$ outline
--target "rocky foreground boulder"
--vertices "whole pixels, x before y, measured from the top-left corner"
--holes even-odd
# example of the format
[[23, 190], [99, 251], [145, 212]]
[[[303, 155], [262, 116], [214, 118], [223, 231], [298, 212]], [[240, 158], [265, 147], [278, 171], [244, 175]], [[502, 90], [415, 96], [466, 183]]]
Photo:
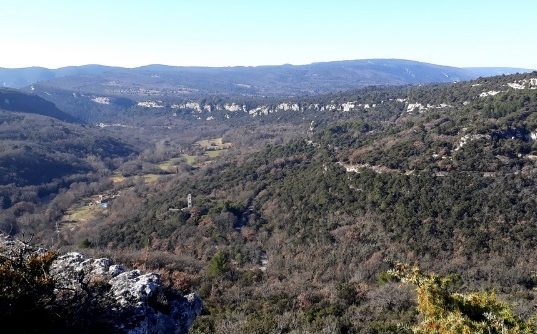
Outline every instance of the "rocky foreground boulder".
[[[30, 317], [43, 322], [42, 332], [66, 332], [133, 333], [186, 333], [202, 309], [202, 302], [196, 294], [183, 295], [177, 291], [164, 287], [157, 273], [142, 273], [137, 270], [128, 270], [106, 258], [94, 259], [74, 252], [59, 256], [46, 250], [34, 248], [20, 241], [0, 236], [0, 311], [4, 311], [0, 317], [7, 318], [2, 320], [13, 321]], [[34, 332], [33, 324], [27, 322], [25, 331]]]

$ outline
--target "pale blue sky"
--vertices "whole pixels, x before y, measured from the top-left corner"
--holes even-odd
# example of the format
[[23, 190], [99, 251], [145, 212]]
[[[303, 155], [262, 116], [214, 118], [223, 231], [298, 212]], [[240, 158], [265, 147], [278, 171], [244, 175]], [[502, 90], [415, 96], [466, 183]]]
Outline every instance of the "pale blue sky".
[[0, 67], [18, 67], [35, 65], [53, 67], [94, 63], [132, 67], [146, 64], [193, 65], [216, 66], [278, 64], [288, 63], [303, 64], [318, 61], [373, 58], [402, 58], [456, 66], [509, 66], [537, 68], [537, 0], [489, 0], [363, 0], [308, 0], [221, 0], [146, 0], [0, 0]]

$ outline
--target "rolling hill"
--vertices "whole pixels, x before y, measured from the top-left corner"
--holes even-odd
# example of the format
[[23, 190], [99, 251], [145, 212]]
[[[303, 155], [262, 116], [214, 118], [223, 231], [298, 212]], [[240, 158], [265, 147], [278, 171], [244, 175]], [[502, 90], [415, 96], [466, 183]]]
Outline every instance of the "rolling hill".
[[[127, 219], [105, 224], [96, 233], [93, 229], [85, 235], [96, 249], [151, 250], [160, 257], [153, 262], [160, 268], [170, 268], [179, 257], [184, 263], [182, 275], [192, 275], [192, 285], [201, 293], [208, 312], [200, 317], [193, 327], [200, 332], [225, 333], [226, 324], [233, 324], [233, 332], [262, 332], [266, 328], [285, 328], [286, 332], [373, 333], [411, 333], [399, 325], [417, 321], [413, 293], [390, 280], [385, 274], [392, 262], [417, 263], [425, 270], [445, 274], [454, 273], [466, 283], [460, 290], [485, 289], [497, 291], [499, 299], [516, 303], [516, 313], [525, 319], [534, 312], [536, 230], [537, 116], [537, 80], [536, 73], [478, 79], [470, 82], [406, 87], [379, 87], [328, 95], [296, 103], [303, 107], [309, 103], [325, 109], [281, 110], [264, 118], [280, 124], [298, 120], [311, 126], [309, 132], [290, 142], [268, 146], [256, 153], [226, 160], [162, 185], [165, 189], [150, 198]], [[193, 208], [187, 211], [176, 210], [186, 206], [186, 194], [192, 194]], [[354, 102], [355, 108], [344, 108]], [[260, 118], [251, 116], [251, 123]]]
[[96, 170], [91, 164], [101, 160], [127, 156], [134, 153], [134, 149], [129, 145], [107, 133], [95, 128], [90, 128], [74, 122], [74, 118], [62, 112], [51, 103], [36, 96], [27, 94], [14, 90], [0, 89], [0, 185], [14, 184], [18, 186], [35, 185], [49, 182], [54, 179], [78, 173], [86, 173]]
[[529, 71], [524, 69], [510, 68], [479, 68], [469, 69], [443, 66], [407, 60], [389, 59], [371, 59], [313, 63], [306, 65], [288, 65], [245, 67], [179, 67], [160, 65], [151, 65], [134, 68], [122, 68], [91, 65], [76, 67], [69, 67], [52, 70], [40, 68], [0, 69], [0, 82], [6, 86], [21, 87], [40, 82], [46, 86], [78, 92], [119, 96], [146, 96], [150, 95], [171, 96], [197, 96], [216, 95], [239, 96], [282, 96], [309, 95], [339, 91], [374, 85], [394, 85], [454, 82], [473, 79], [485, 74], [504, 74]]
[[97, 65], [84, 65], [82, 66], [72, 66], [55, 69], [50, 69], [42, 67], [12, 68], [0, 68], [0, 85], [4, 87], [19, 88], [38, 82], [47, 81], [56, 78], [77, 75], [91, 75], [101, 73], [113, 69], [112, 67]]
[[36, 95], [26, 94], [20, 91], [13, 89], [0, 88], [0, 109], [17, 112], [34, 114], [51, 117], [66, 122], [75, 122], [76, 120], [74, 117], [60, 110], [52, 103]]

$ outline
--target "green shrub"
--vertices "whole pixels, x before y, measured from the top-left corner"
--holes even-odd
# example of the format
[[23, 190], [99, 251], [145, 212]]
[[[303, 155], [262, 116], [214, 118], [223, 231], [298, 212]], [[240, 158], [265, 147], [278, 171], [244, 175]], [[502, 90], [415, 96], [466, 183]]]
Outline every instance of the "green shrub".
[[226, 253], [219, 251], [212, 257], [209, 263], [207, 270], [207, 277], [211, 279], [223, 278], [229, 275], [230, 271], [230, 265], [228, 257]]

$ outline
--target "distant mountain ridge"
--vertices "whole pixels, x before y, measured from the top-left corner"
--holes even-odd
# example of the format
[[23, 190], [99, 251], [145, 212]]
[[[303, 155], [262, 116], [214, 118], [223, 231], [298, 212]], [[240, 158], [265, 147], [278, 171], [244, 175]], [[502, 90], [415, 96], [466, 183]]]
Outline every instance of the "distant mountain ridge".
[[122, 96], [147, 95], [149, 90], [158, 90], [165, 95], [199, 96], [206, 95], [279, 96], [313, 95], [375, 85], [397, 85], [454, 82], [474, 79], [481, 76], [527, 72], [532, 70], [517, 68], [459, 68], [398, 59], [368, 59], [315, 63], [304, 65], [282, 65], [247, 67], [184, 67], [160, 65], [150, 65], [134, 68], [126, 68], [97, 65], [89, 65], [50, 69], [37, 67], [14, 69], [0, 68], [0, 85], [17, 88], [28, 86], [38, 82], [52, 87], [75, 91]]
[[95, 75], [115, 68], [113, 67], [98, 65], [84, 65], [80, 66], [69, 66], [56, 69], [52, 69], [41, 67], [11, 68], [0, 68], [0, 86], [12, 88], [20, 88], [39, 82], [51, 80], [57, 78], [76, 75]]
[[509, 67], [470, 67], [466, 69], [474, 73], [475, 75], [485, 77], [511, 74], [532, 72], [534, 70]]

